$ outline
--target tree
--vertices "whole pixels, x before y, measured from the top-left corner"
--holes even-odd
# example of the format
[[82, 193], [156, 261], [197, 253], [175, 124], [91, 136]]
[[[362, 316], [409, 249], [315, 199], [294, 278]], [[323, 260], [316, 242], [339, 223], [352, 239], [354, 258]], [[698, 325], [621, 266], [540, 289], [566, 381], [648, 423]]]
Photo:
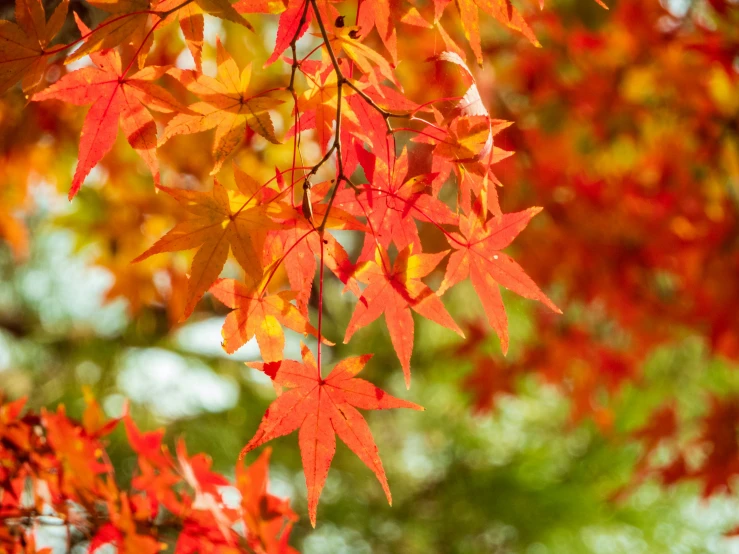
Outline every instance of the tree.
[[[648, 352], [672, 339], [686, 325], [707, 333], [715, 350], [733, 357], [735, 286], [719, 276], [736, 273], [734, 210], [726, 217], [730, 196], [715, 194], [715, 183], [735, 179], [737, 106], [733, 101], [736, 5], [711, 1], [716, 30], [702, 24], [702, 13], [673, 16], [673, 29], [655, 29], [665, 11], [649, 3], [619, 2], [613, 15], [596, 6], [585, 11], [595, 30], [570, 30], [567, 15], [501, 1], [415, 4], [373, 2], [180, 0], [157, 2], [91, 2], [70, 13], [67, 0], [51, 8], [36, 0], [17, 0], [14, 20], [0, 25], [0, 88], [19, 103], [21, 89], [30, 101], [7, 148], [16, 164], [26, 163], [40, 137], [79, 137], [73, 176], [55, 175], [78, 213], [59, 218], [85, 242], [96, 245], [96, 262], [114, 275], [107, 298], [125, 297], [132, 317], [155, 314], [134, 336], [143, 344], [206, 311], [228, 309], [222, 331], [222, 349], [233, 354], [255, 337], [263, 361], [248, 363], [273, 384], [276, 395], [241, 455], [297, 429], [311, 525], [336, 449], [336, 435], [375, 473], [389, 502], [391, 489], [371, 431], [358, 409], [423, 408], [356, 376], [371, 361], [368, 352], [340, 358], [329, 372], [325, 347], [351, 339], [383, 314], [391, 344], [409, 390], [416, 337], [413, 313], [472, 340], [447, 352], [477, 365], [466, 382], [480, 410], [489, 410], [502, 393], [515, 393], [520, 374], [534, 370], [571, 397], [573, 423], [592, 416], [603, 433], [612, 432], [616, 416], [610, 401], [637, 377]], [[139, 467], [129, 492], [113, 478], [100, 439], [113, 430], [90, 395], [79, 425], [59, 411], [21, 415], [20, 403], [5, 403], [2, 427], [11, 464], [3, 479], [3, 516], [13, 524], [7, 548], [35, 549], [33, 522], [49, 504], [65, 524], [84, 513], [91, 550], [114, 541], [120, 550], [159, 551], [158, 539], [169, 538], [177, 550], [284, 552], [295, 517], [288, 506], [265, 492], [267, 454], [234, 472], [242, 506], [229, 509], [220, 488], [229, 483], [200, 455], [190, 458], [180, 442], [173, 458], [157, 434], [140, 434], [125, 409], [122, 418]], [[632, 479], [611, 491], [617, 500], [651, 474], [667, 483], [700, 479], [707, 496], [729, 487], [736, 470], [735, 397], [715, 394], [695, 442], [680, 442], [677, 412], [669, 398], [661, 398], [651, 419], [627, 430], [645, 444]], [[501, 287], [546, 306], [536, 313], [537, 334], [523, 355], [511, 339]], [[28, 252], [24, 224], [14, 214], [29, 189], [21, 168], [9, 184], [0, 230], [19, 260]], [[675, 102], [685, 119], [706, 118], [692, 140], [667, 142], [694, 162], [690, 168], [654, 137], [668, 136], [659, 106]], [[502, 63], [495, 71], [506, 84], [522, 81], [529, 107], [491, 92], [489, 65], [480, 71], [467, 65], [467, 47], [477, 64]], [[482, 305], [483, 322], [459, 325], [441, 300], [468, 292]], [[49, 466], [62, 476], [31, 509], [20, 492], [27, 482], [46, 483]], [[710, 85], [695, 82], [673, 59], [683, 51], [695, 74], [713, 62]], [[304, 335], [300, 360], [285, 359], [285, 328]], [[526, 183], [538, 189], [547, 220], [524, 231], [541, 208], [527, 206]], [[342, 288], [353, 299], [345, 321], [326, 310]], [[489, 329], [496, 334], [508, 362], [481, 354]], [[502, 23], [500, 40], [484, 36], [479, 10]], [[609, 149], [630, 148], [629, 165], [605, 165]], [[711, 447], [705, 461], [689, 465], [693, 444]], [[659, 449], [672, 441], [676, 454], [666, 466], [659, 461]], [[205, 20], [223, 22], [219, 36], [207, 42]], [[504, 251], [521, 233], [521, 264]], [[507, 64], [495, 55], [498, 45], [513, 40]], [[275, 45], [265, 49], [262, 38], [276, 20]], [[539, 120], [545, 123], [520, 129], [490, 113], [518, 122]], [[52, 145], [33, 168], [45, 176]], [[556, 305], [534, 282], [547, 283], [556, 294]], [[511, 143], [524, 161], [517, 162], [500, 143]], [[501, 199], [496, 189], [509, 181], [518, 183]], [[593, 210], [607, 208], [609, 217], [593, 222]], [[695, 199], [691, 176], [706, 184]], [[596, 280], [583, 269], [597, 262]], [[560, 304], [576, 315], [558, 317]], [[665, 59], [643, 62], [655, 50]]]

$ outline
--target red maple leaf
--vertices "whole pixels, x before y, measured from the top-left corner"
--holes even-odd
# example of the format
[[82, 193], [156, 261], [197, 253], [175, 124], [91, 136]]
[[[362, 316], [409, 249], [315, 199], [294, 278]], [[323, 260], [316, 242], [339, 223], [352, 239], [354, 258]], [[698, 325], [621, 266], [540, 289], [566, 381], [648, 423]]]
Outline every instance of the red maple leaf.
[[473, 206], [473, 212], [466, 217], [460, 217], [460, 233], [452, 233], [447, 237], [450, 244], [455, 250], [450, 257], [445, 276], [438, 292], [440, 294], [469, 276], [483, 306], [489, 322], [500, 338], [502, 351], [506, 354], [508, 346], [508, 322], [498, 284], [524, 297], [540, 301], [557, 313], [561, 312], [515, 261], [501, 250], [509, 245], [512, 241], [526, 226], [532, 217], [541, 211], [541, 208], [533, 208], [520, 212], [505, 214], [500, 218], [494, 218], [486, 222], [481, 216], [480, 201]]
[[[275, 62], [290, 45], [295, 40], [299, 39], [307, 30], [310, 24], [313, 12], [309, 8], [306, 1], [302, 0], [289, 0], [286, 4], [287, 9], [280, 14], [277, 31], [275, 48], [269, 58], [265, 63], [265, 67]], [[249, 0], [240, 0], [233, 5], [239, 11], [243, 12], [245, 6]]]
[[703, 496], [707, 498], [717, 491], [732, 492], [732, 483], [739, 472], [739, 439], [737, 433], [739, 426], [739, 396], [730, 396], [726, 398], [713, 397], [710, 411], [703, 419], [702, 432], [698, 442], [707, 447], [707, 455], [699, 467], [687, 474], [691, 477], [695, 477], [703, 481]]
[[464, 336], [462, 331], [448, 313], [440, 299], [421, 279], [429, 274], [440, 262], [446, 256], [448, 251], [432, 254], [412, 254], [413, 246], [409, 245], [406, 249], [399, 253], [392, 267], [386, 253], [377, 248], [375, 261], [362, 263], [357, 269], [356, 278], [369, 284], [359, 300], [348, 326], [344, 340], [346, 344], [358, 329], [369, 324], [384, 313], [386, 322], [393, 346], [401, 362], [405, 378], [406, 386], [410, 388], [410, 362], [414, 339], [414, 325], [411, 309], [425, 317], [442, 325]]
[[488, 412], [494, 407], [498, 394], [515, 394], [515, 381], [517, 374], [515, 366], [509, 365], [487, 356], [476, 359], [474, 370], [464, 379], [463, 388], [473, 396], [473, 408], [475, 412], [482, 413]]
[[77, 193], [89, 172], [113, 146], [117, 135], [119, 121], [129, 143], [144, 160], [154, 176], [155, 183], [159, 184], [159, 168], [156, 152], [157, 139], [155, 122], [147, 108], [165, 113], [185, 110], [170, 93], [151, 82], [166, 74], [168, 67], [148, 66], [130, 76], [126, 76], [127, 69], [123, 70], [120, 56], [114, 49], [90, 55], [96, 67], [85, 67], [68, 74], [46, 89], [32, 96], [34, 101], [57, 99], [77, 105], [92, 104], [82, 128], [79, 150], [79, 159], [69, 193], [70, 200]]
[[247, 363], [252, 367], [268, 374], [275, 384], [288, 389], [273, 402], [265, 413], [256, 433], [242, 451], [241, 456], [272, 439], [289, 434], [299, 428], [299, 443], [308, 493], [308, 505], [311, 524], [315, 527], [317, 506], [336, 448], [336, 435], [376, 474], [390, 503], [391, 495], [378, 450], [368, 425], [356, 408], [372, 410], [403, 408], [423, 410], [421, 406], [394, 397], [363, 379], [355, 378], [372, 356], [366, 355], [344, 359], [336, 365], [327, 378], [322, 378], [311, 351], [301, 344], [303, 363], [286, 359], [275, 372], [274, 366], [261, 363]]

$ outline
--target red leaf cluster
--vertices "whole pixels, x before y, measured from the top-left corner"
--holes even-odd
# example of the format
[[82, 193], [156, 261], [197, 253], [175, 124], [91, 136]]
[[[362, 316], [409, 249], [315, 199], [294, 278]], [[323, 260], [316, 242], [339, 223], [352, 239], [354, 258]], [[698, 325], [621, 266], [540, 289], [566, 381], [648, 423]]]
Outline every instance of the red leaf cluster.
[[[56, 412], [44, 410], [37, 414], [23, 411], [25, 399], [0, 403], [0, 550], [9, 553], [34, 552], [45, 525], [67, 526], [68, 550], [78, 542], [87, 541], [90, 553], [107, 544], [113, 544], [119, 552], [130, 554], [156, 553], [168, 546], [178, 553], [204, 552], [230, 554], [245, 551], [266, 554], [295, 554], [288, 542], [291, 528], [297, 518], [286, 501], [269, 494], [267, 488], [270, 451], [266, 450], [248, 467], [239, 461], [234, 482], [211, 470], [211, 460], [204, 454], [189, 455], [182, 440], [178, 441], [174, 456], [163, 443], [163, 431], [140, 432], [128, 414], [119, 419], [107, 420], [95, 399], [86, 392], [87, 407], [80, 422], [70, 419], [61, 405]], [[138, 459], [130, 490], [120, 489], [106, 451], [106, 438], [123, 419], [128, 443]], [[232, 505], [224, 501], [224, 488], [230, 486], [239, 490], [240, 504]]]
[[[92, 30], [74, 13], [79, 38], [51, 48], [67, 8], [64, 2], [47, 24], [40, 0], [17, 0], [16, 23], [0, 22], [0, 93], [20, 80], [34, 102], [89, 105], [80, 134], [78, 162], [68, 191], [71, 200], [97, 164], [110, 165], [119, 126], [161, 190], [178, 203], [170, 231], [148, 239], [149, 248], [139, 248], [132, 269], [117, 255], [122, 242], [128, 255], [137, 241], [115, 229], [117, 214], [99, 225], [110, 233], [106, 266], [114, 269], [117, 281], [108, 296], [129, 296], [136, 307], [168, 296], [150, 292], [157, 264], [165, 263], [171, 290], [166, 302], [181, 309], [181, 320], [191, 316], [208, 290], [231, 310], [223, 327], [223, 348], [231, 354], [255, 336], [264, 364], [257, 366], [289, 390], [275, 401], [246, 450], [299, 427], [312, 523], [338, 434], [376, 474], [390, 500], [386, 479], [370, 431], [354, 408], [419, 407], [354, 378], [368, 357], [342, 359], [324, 380], [321, 348], [334, 343], [323, 335], [325, 268], [331, 270], [357, 302], [343, 338], [345, 343], [382, 314], [409, 388], [415, 332], [413, 312], [462, 335], [441, 297], [469, 277], [490, 324], [508, 350], [508, 322], [499, 287], [561, 312], [505, 250], [541, 208], [502, 213], [493, 166], [513, 154], [496, 146], [496, 138], [511, 123], [493, 118], [458, 38], [464, 35], [478, 64], [483, 62], [480, 13], [487, 15], [539, 45], [522, 11], [506, 0], [439, 0], [420, 7], [411, 2], [296, 0], [96, 0], [89, 3], [108, 14]], [[88, 461], [83, 490], [88, 503], [103, 499], [112, 517], [99, 530], [99, 541], [132, 542], [141, 524], [154, 525], [160, 504], [171, 514], [199, 518], [184, 524], [182, 537], [202, 535], [231, 546], [233, 514], [218, 503], [217, 487], [223, 484], [202, 457], [189, 458], [180, 444], [174, 458], [161, 445], [161, 435], [140, 435], [126, 419], [130, 439], [139, 455], [140, 475], [134, 483], [144, 495], [106, 490], [108, 469], [91, 443], [82, 440], [80, 452], [67, 452], [65, 438], [76, 429], [63, 415], [44, 418], [50, 445], [70, 455], [66, 463], [78, 473]], [[235, 23], [240, 33], [257, 29], [243, 14], [279, 14], [275, 44], [263, 65], [284, 61], [282, 81], [266, 88], [267, 76], [254, 72], [256, 53], [244, 60], [226, 47], [235, 34], [215, 39], [215, 76], [204, 61], [204, 13]], [[318, 338], [316, 361], [304, 346], [302, 363], [283, 359], [285, 328]], [[403, 66], [448, 76], [413, 96], [404, 90]], [[292, 162], [265, 179], [266, 149], [283, 150], [283, 141], [292, 141]], [[66, 72], [42, 89], [44, 69], [49, 61], [74, 62], [89, 56], [93, 64]], [[129, 222], [143, 244], [145, 228], [167, 228], [141, 208]], [[183, 69], [167, 38], [173, 29], [184, 36], [183, 53], [192, 56], [195, 69]], [[201, 156], [204, 162], [176, 161], [178, 145], [206, 132], [208, 147], [185, 149], [180, 158]], [[172, 253], [194, 250], [187, 277], [174, 269]], [[358, 256], [344, 246], [337, 231], [353, 231], [363, 244]], [[403, 37], [439, 39], [443, 47], [404, 52], [414, 41]], [[451, 252], [421, 239], [423, 227], [434, 229], [448, 242]], [[176, 178], [176, 172], [218, 177], [212, 186]], [[226, 267], [240, 268], [239, 279], [220, 279]], [[116, 203], [127, 208], [136, 195], [124, 191]], [[188, 492], [173, 492], [174, 479], [182, 479]], [[299, 60], [298, 41], [313, 49]], [[430, 286], [436, 272], [443, 279], [438, 289]], [[151, 545], [146, 534], [138, 548], [145, 552]], [[317, 282], [317, 302], [311, 303], [312, 283]], [[252, 156], [246, 165], [236, 161], [247, 152]]]

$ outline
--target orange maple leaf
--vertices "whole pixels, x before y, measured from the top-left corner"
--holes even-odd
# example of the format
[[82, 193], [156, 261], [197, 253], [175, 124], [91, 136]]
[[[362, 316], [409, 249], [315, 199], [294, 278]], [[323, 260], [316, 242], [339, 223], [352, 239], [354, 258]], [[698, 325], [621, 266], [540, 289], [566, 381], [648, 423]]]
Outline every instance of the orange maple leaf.
[[235, 151], [245, 134], [246, 125], [272, 143], [279, 143], [268, 111], [284, 102], [269, 96], [248, 96], [247, 91], [251, 77], [251, 65], [249, 64], [240, 72], [235, 62], [218, 40], [217, 45], [217, 79], [192, 70], [171, 69], [169, 73], [202, 100], [189, 106], [190, 113], [179, 113], [169, 122], [160, 141], [160, 145], [174, 136], [199, 132], [216, 128], [213, 149], [214, 165], [211, 175], [218, 173], [226, 159]]
[[34, 89], [41, 81], [47, 64], [47, 56], [46, 47], [60, 30], [66, 18], [69, 0], [63, 0], [57, 7], [47, 22], [44, 8], [40, 0], [17, 0], [15, 9], [16, 23], [4, 20], [0, 21], [0, 95], [22, 78], [22, 89], [27, 92]]
[[[122, 44], [140, 45], [139, 52], [143, 59], [153, 43], [153, 30], [162, 23], [166, 24], [179, 16], [183, 33], [197, 63], [199, 52], [202, 48], [202, 38], [203, 12], [239, 24], [254, 32], [250, 23], [239, 14], [228, 0], [195, 0], [191, 3], [178, 0], [90, 0], [91, 5], [112, 14], [97, 26], [93, 33], [83, 29], [84, 44], [67, 58], [67, 63], [99, 50], [114, 48]], [[160, 18], [152, 26], [149, 20]]]
[[336, 196], [335, 205], [356, 216], [366, 216], [371, 233], [366, 234], [363, 249], [358, 260], [371, 260], [377, 243], [386, 249], [393, 243], [401, 251], [411, 244], [417, 249], [422, 248], [415, 220], [440, 224], [452, 224], [456, 219], [446, 204], [430, 194], [429, 184], [434, 178], [434, 174], [425, 174], [409, 176], [409, 156], [405, 147], [397, 159], [392, 159], [392, 167], [388, 167], [381, 158], [359, 146], [357, 154], [369, 183], [358, 187], [360, 194], [356, 193], [357, 188], [344, 188]]
[[337, 53], [341, 51], [366, 75], [370, 83], [378, 89], [382, 81], [387, 80], [399, 87], [399, 84], [395, 75], [393, 66], [377, 51], [361, 42], [360, 27], [334, 27], [334, 38], [330, 39], [333, 47]]
[[239, 24], [254, 32], [252, 25], [240, 15], [244, 10], [237, 10], [237, 6], [232, 4], [227, 0], [196, 0], [192, 2], [184, 2], [180, 0], [162, 0], [156, 4], [155, 11], [162, 13], [168, 13], [165, 23], [173, 19], [178, 18], [186, 44], [192, 55], [198, 72], [202, 70], [202, 50], [204, 39], [204, 13]]
[[192, 263], [183, 320], [191, 314], [199, 300], [216, 280], [224, 266], [230, 250], [253, 283], [262, 279], [262, 254], [267, 231], [275, 226], [268, 214], [278, 208], [273, 204], [261, 203], [254, 196], [248, 198], [235, 195], [233, 208], [227, 190], [216, 180], [211, 192], [199, 192], [159, 187], [183, 205], [189, 213], [186, 220], [179, 223], [147, 250], [135, 259], [134, 263], [145, 259], [154, 254], [199, 248]]
[[357, 304], [346, 331], [344, 342], [347, 343], [358, 329], [369, 324], [384, 313], [386, 323], [393, 346], [400, 360], [404, 372], [406, 387], [410, 387], [410, 362], [414, 339], [414, 325], [411, 309], [423, 316], [452, 330], [464, 337], [463, 333], [446, 310], [440, 299], [421, 279], [429, 274], [441, 261], [447, 255], [448, 251], [433, 254], [412, 254], [413, 245], [408, 245], [397, 257], [392, 268], [385, 252], [377, 248], [375, 261], [365, 262], [358, 266], [356, 274], [357, 279], [368, 284]]
[[255, 435], [241, 452], [241, 456], [275, 438], [289, 434], [299, 428], [299, 443], [308, 493], [308, 507], [311, 524], [315, 527], [317, 506], [336, 448], [336, 435], [374, 472], [381, 484], [389, 503], [393, 502], [378, 450], [368, 425], [356, 408], [372, 410], [403, 408], [423, 410], [421, 406], [393, 397], [369, 382], [355, 377], [365, 366], [371, 355], [366, 355], [344, 359], [336, 365], [327, 378], [322, 379], [311, 351], [302, 343], [302, 363], [290, 360], [283, 361], [276, 371], [269, 365], [261, 363], [247, 363], [251, 367], [263, 371], [271, 377], [274, 384], [288, 389], [271, 404], [264, 416]]
[[103, 524], [97, 531], [90, 541], [89, 552], [97, 552], [101, 546], [108, 544], [114, 544], [118, 552], [135, 552], [141, 554], [156, 554], [161, 550], [160, 543], [152, 536], [141, 532], [133, 509], [134, 504], [127, 493], [121, 491], [120, 499], [116, 501], [110, 500], [107, 505], [110, 521]]

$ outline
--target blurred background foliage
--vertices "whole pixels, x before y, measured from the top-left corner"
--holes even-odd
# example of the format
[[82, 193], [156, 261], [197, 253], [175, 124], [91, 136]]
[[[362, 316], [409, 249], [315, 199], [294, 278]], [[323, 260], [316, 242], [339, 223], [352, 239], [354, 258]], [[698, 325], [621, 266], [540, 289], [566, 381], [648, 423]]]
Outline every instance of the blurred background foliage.
[[[730, 532], [739, 524], [739, 503], [730, 488], [739, 469], [737, 429], [739, 334], [739, 3], [728, 0], [612, 0], [609, 12], [588, 1], [560, 0], [531, 11], [529, 22], [543, 45], [541, 49], [491, 23], [482, 26], [483, 46], [492, 63], [478, 71], [478, 84], [493, 116], [516, 122], [498, 137], [497, 146], [517, 153], [497, 166], [504, 212], [540, 204], [545, 210], [516, 241], [516, 258], [566, 313], [555, 317], [529, 302], [505, 295], [511, 326], [511, 351], [504, 359], [470, 288], [458, 287], [446, 296], [449, 311], [468, 328], [467, 343], [430, 322], [417, 320], [413, 388], [407, 393], [386, 330], [377, 322], [328, 352], [337, 359], [356, 353], [375, 352], [365, 376], [386, 390], [424, 405], [426, 413], [368, 413], [395, 498], [392, 508], [361, 462], [340, 446], [323, 494], [318, 528], [312, 532], [306, 516], [296, 526], [291, 543], [303, 552], [685, 553], [739, 552]], [[16, 90], [0, 100], [0, 389], [10, 398], [28, 395], [31, 408], [64, 404], [74, 417], [83, 411], [82, 386], [89, 386], [110, 416], [120, 415], [126, 398], [141, 428], [166, 427], [169, 443], [184, 435], [189, 451], [209, 452], [217, 470], [230, 475], [236, 457], [274, 396], [271, 384], [241, 362], [258, 357], [255, 343], [228, 357], [220, 348], [220, 328], [227, 309], [207, 296], [187, 323], [179, 323], [189, 253], [158, 256], [132, 266], [130, 262], [177, 221], [179, 210], [165, 195], [154, 194], [146, 169], [121, 137], [71, 205], [66, 200], [84, 109], [53, 103], [29, 104]], [[209, 137], [181, 136], [160, 149], [167, 181], [208, 189]], [[236, 58], [266, 60], [274, 40], [274, 22], [265, 17], [259, 33], [249, 34], [207, 19], [205, 70], [212, 69], [214, 36], [220, 35]], [[275, 441], [271, 472], [273, 493], [290, 497], [298, 514], [306, 515], [304, 481], [295, 438]], [[260, 181], [291, 160], [291, 143], [276, 148], [255, 137], [235, 160]], [[354, 306], [336, 281], [326, 284], [326, 335], [338, 342]], [[187, 66], [180, 36], [174, 30], [153, 46], [152, 59]], [[131, 477], [134, 460], [120, 429], [113, 434], [109, 451], [119, 478]], [[406, 93], [420, 103], [440, 77], [421, 71], [403, 74]], [[428, 58], [432, 45], [401, 40], [401, 57]], [[262, 75], [261, 89], [280, 85], [285, 68], [277, 64]], [[446, 248], [442, 236], [432, 228], [422, 229], [429, 250]], [[657, 414], [666, 409], [676, 417], [677, 429], [659, 428]], [[289, 335], [286, 358], [298, 358], [299, 336]], [[96, 12], [75, 1], [71, 7], [95, 23]], [[359, 240], [348, 232], [340, 238], [356, 254]], [[275, 126], [289, 127], [289, 105], [285, 108]], [[52, 65], [46, 78], [54, 81], [65, 68]]]

